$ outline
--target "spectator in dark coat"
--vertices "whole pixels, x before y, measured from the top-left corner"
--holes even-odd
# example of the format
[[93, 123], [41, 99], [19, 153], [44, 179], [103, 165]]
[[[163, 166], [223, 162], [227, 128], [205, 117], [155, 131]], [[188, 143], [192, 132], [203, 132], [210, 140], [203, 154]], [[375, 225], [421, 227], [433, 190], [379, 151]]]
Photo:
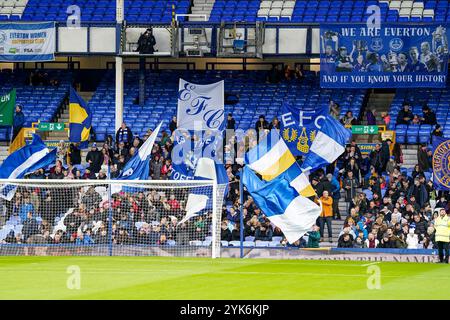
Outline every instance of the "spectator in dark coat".
[[372, 151], [369, 156], [370, 160], [370, 163], [375, 169], [378, 174], [381, 175], [382, 171], [383, 161], [380, 143], [375, 146], [375, 150]]
[[235, 130], [235, 120], [230, 112], [227, 117], [227, 122], [226, 129], [233, 130]]
[[343, 183], [343, 187], [346, 191], [346, 202], [350, 202], [355, 198], [356, 194], [356, 188], [357, 188], [359, 184], [357, 180], [353, 175], [353, 171], [349, 171], [347, 172], [347, 176], [344, 180]]
[[23, 112], [22, 111], [22, 106], [17, 104], [13, 120], [13, 139], [12, 139], [13, 141], [18, 134], [23, 127], [25, 122], [25, 117]]
[[338, 246], [336, 247], [343, 248], [353, 248], [353, 237], [349, 233], [345, 233], [341, 235], [338, 240]]
[[100, 171], [103, 161], [103, 156], [102, 152], [97, 149], [97, 146], [95, 142], [90, 149], [92, 150], [88, 152], [86, 156], [86, 160], [89, 164], [89, 168], [93, 173], [97, 173]]
[[410, 109], [410, 104], [406, 102], [404, 102], [403, 105], [403, 109], [401, 110], [400, 111], [397, 118], [397, 124], [409, 124], [411, 120], [412, 120], [414, 116]]
[[415, 214], [413, 217], [413, 221], [410, 225], [410, 229], [413, 228], [414, 228], [414, 233], [418, 235], [419, 235], [419, 241], [421, 241], [426, 237], [428, 226], [427, 222], [418, 214]]
[[148, 28], [143, 35], [142, 33], [138, 40], [138, 46], [136, 50], [138, 52], [141, 54], [153, 54], [155, 51], [154, 47], [156, 44], [156, 40], [153, 34], [152, 28]]
[[374, 125], [378, 124], [376, 122], [376, 118], [375, 114], [373, 110], [368, 109], [366, 113], [367, 123], [369, 125]]
[[273, 232], [270, 226], [267, 226], [266, 224], [262, 224], [256, 229], [255, 234], [255, 240], [267, 241], [271, 241], [272, 239]]
[[260, 119], [256, 122], [255, 127], [256, 132], [259, 133], [259, 131], [268, 130], [269, 128], [269, 123], [265, 120], [265, 116], [264, 115], [260, 115], [259, 118]]
[[24, 221], [23, 226], [22, 233], [25, 241], [31, 236], [39, 233], [39, 227], [38, 223], [35, 218], [33, 218], [32, 212], [28, 212], [27, 217], [28, 218]]
[[49, 174], [48, 179], [63, 179], [64, 177], [64, 175], [62, 171], [62, 168], [58, 166], [56, 166], [53, 172]]
[[389, 160], [390, 156], [390, 146], [392, 142], [390, 139], [386, 139], [388, 140], [383, 141], [381, 147], [381, 152], [382, 170], [383, 172], [386, 171], [386, 166]]
[[177, 117], [175, 116], [173, 116], [171, 121], [169, 125], [169, 129], [172, 134], [177, 128]]
[[69, 147], [69, 154], [70, 164], [73, 165], [77, 165], [81, 164], [81, 153], [79, 147], [78, 149], [78, 144], [71, 143]]
[[408, 197], [414, 196], [416, 200], [419, 207], [423, 207], [428, 200], [429, 197], [425, 185], [421, 184], [419, 179], [417, 178], [416, 178], [413, 185], [409, 188], [408, 193]]
[[422, 108], [423, 113], [423, 117], [420, 119], [422, 124], [436, 125], [437, 124], [436, 115], [427, 105], [424, 105]]
[[427, 150], [426, 145], [421, 145], [419, 149], [417, 154], [418, 160], [418, 162], [420, 170], [425, 171], [423, 172], [429, 171], [430, 168], [428, 158]]
[[221, 225], [221, 240], [224, 241], [231, 241], [232, 237], [232, 234], [228, 227], [228, 223], [225, 221], [223, 221]]
[[431, 142], [433, 142], [433, 137], [443, 137], [443, 133], [442, 128], [438, 123], [433, 131], [432, 130], [431, 137]]

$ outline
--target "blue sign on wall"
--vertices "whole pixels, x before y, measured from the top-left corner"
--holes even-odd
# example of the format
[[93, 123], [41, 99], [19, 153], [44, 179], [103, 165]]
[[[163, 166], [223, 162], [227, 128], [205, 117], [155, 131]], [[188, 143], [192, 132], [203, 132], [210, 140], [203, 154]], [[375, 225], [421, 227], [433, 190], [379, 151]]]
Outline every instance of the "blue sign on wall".
[[326, 88], [385, 88], [416, 87], [445, 87], [448, 68], [448, 34], [445, 26], [437, 24], [404, 25], [400, 24], [384, 24], [379, 28], [368, 28], [366, 24], [349, 25], [345, 24], [324, 24], [320, 26], [321, 46], [321, 87]]

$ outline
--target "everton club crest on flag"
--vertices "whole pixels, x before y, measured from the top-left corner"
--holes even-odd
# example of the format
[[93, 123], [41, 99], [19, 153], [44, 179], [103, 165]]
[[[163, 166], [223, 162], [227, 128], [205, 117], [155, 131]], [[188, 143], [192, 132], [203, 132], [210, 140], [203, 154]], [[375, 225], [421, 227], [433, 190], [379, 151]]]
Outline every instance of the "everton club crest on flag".
[[294, 156], [304, 155], [308, 154], [310, 147], [328, 112], [328, 107], [324, 107], [313, 110], [301, 110], [298, 108], [285, 103], [282, 108], [281, 121], [280, 127], [281, 135], [286, 144]]
[[213, 84], [201, 85], [188, 82], [180, 78], [178, 96], [177, 127], [186, 130], [219, 130], [223, 129], [224, 121], [224, 80]]
[[433, 149], [434, 149], [432, 158], [433, 180], [434, 185], [437, 190], [448, 191], [450, 190], [450, 140], [446, 140], [442, 138], [437, 137], [433, 137]]

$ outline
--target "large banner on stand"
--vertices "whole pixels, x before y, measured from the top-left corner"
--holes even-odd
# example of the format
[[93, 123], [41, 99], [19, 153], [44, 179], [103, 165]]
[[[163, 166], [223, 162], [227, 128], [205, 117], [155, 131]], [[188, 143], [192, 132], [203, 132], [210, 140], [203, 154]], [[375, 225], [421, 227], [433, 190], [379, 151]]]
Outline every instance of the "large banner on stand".
[[55, 32], [55, 22], [45, 22], [43, 23], [0, 23], [0, 61], [7, 62], [18, 62], [41, 61], [51, 61], [55, 59], [55, 43], [56, 39]]
[[354, 25], [342, 24], [322, 24], [320, 28], [321, 46], [321, 88], [364, 88], [445, 87], [446, 83], [448, 67], [448, 34], [446, 26], [438, 24], [420, 24], [414, 25], [392, 24], [384, 24], [379, 28], [370, 28], [365, 24]]

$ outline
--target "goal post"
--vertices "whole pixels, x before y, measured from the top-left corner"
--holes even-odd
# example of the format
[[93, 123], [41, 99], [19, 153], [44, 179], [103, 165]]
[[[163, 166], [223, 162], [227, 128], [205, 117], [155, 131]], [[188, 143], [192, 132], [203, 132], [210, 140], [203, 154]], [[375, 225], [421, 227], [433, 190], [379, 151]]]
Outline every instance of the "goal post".
[[[103, 180], [55, 180], [25, 179], [23, 180], [0, 180], [0, 255], [64, 255], [165, 256], [220, 257], [222, 207], [226, 185], [219, 185], [213, 180], [194, 181], [190, 180], [181, 181], [163, 180], [133, 181]], [[183, 219], [189, 214], [189, 219]]]

